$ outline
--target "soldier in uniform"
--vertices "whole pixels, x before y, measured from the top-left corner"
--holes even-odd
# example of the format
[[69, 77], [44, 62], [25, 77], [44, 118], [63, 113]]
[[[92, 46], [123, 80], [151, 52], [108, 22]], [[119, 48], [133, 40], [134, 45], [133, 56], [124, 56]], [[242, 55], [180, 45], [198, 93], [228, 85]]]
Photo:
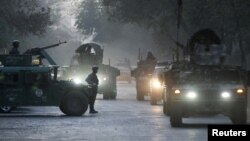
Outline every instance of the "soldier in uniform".
[[13, 47], [9, 53], [9, 54], [13, 55], [17, 55], [20, 54], [19, 50], [18, 50], [20, 42], [18, 40], [14, 40], [12, 43]]
[[94, 107], [95, 102], [97, 94], [98, 87], [99, 81], [97, 75], [96, 75], [98, 71], [98, 67], [97, 66], [93, 66], [95, 67], [92, 67], [92, 73], [88, 75], [87, 79], [86, 77], [86, 81], [91, 87], [91, 94], [89, 100], [89, 104], [90, 108], [89, 113], [97, 113], [99, 112], [95, 110]]

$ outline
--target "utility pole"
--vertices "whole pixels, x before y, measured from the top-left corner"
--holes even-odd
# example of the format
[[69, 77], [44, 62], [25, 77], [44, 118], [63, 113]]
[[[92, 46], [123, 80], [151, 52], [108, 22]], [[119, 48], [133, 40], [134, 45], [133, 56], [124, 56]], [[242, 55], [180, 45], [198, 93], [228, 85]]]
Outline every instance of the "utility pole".
[[[176, 36], [177, 44], [179, 41], [179, 33], [181, 21], [182, 11], [182, 0], [177, 0], [177, 35], [176, 33], [177, 38]], [[179, 53], [179, 47], [180, 46], [176, 45], [176, 58], [178, 63], [179, 61], [180, 56]]]
[[235, 2], [234, 0], [231, 0], [231, 3], [234, 13], [236, 25], [236, 30], [235, 32], [237, 35], [239, 43], [239, 47], [241, 54], [241, 65], [243, 68], [247, 68], [246, 56], [245, 55], [243, 46], [242, 41], [242, 34], [240, 26], [240, 20], [239, 22], [238, 12], [236, 7]]

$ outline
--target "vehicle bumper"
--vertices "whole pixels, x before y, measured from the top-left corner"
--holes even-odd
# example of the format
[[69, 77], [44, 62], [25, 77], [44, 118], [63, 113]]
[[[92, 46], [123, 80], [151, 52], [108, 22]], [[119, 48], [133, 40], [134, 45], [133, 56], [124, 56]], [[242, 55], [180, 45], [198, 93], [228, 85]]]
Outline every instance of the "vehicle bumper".
[[200, 101], [188, 100], [175, 100], [171, 102], [171, 107], [173, 108], [177, 107], [179, 108], [174, 110], [181, 110], [182, 113], [188, 115], [201, 114], [223, 114], [227, 115], [232, 113], [232, 109], [233, 111], [238, 106], [243, 104], [246, 108], [246, 104], [245, 100], [241, 99], [237, 99], [239, 100], [204, 100]]

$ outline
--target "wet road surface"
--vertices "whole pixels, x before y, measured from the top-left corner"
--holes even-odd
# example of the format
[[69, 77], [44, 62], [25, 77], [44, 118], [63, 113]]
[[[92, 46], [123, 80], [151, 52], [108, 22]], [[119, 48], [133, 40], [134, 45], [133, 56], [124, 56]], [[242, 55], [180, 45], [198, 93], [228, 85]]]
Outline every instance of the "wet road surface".
[[[100, 113], [92, 115], [87, 112], [82, 117], [69, 117], [62, 114], [58, 107], [20, 107], [9, 114], [0, 114], [0, 141], [25, 141], [34, 140], [65, 141], [75, 140], [76, 141], [135, 141], [207, 141], [207, 124], [212, 124], [221, 123], [230, 124], [231, 122], [227, 117], [220, 115], [209, 117], [184, 119], [185, 126], [181, 128], [173, 128], [170, 126], [169, 117], [165, 116], [162, 111], [162, 106], [160, 103], [155, 106], [151, 106], [149, 100], [138, 102], [135, 98], [136, 93], [134, 84], [122, 83], [118, 83], [118, 93], [117, 100], [103, 100], [102, 95], [98, 95], [98, 99], [96, 103], [96, 109]], [[248, 124], [249, 122], [249, 112], [248, 114]]]

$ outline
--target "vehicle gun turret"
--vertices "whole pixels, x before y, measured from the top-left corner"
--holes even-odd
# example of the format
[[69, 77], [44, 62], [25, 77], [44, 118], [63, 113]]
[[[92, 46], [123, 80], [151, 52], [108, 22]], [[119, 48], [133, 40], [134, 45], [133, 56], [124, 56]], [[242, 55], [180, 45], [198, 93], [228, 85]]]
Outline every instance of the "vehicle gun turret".
[[55, 61], [51, 58], [45, 50], [47, 49], [56, 47], [62, 44], [67, 43], [66, 41], [62, 42], [59, 41], [59, 43], [53, 44], [48, 46], [42, 47], [38, 48], [40, 47], [32, 48], [27, 50], [22, 54], [27, 55], [38, 56], [39, 61], [40, 65], [42, 63], [42, 59], [46, 58], [51, 65], [56, 65]]

